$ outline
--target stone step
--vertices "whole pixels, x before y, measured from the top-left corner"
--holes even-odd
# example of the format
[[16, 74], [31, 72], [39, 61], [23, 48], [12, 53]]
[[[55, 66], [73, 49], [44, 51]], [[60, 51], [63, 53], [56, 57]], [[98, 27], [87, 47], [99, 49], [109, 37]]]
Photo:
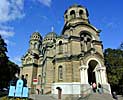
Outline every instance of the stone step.
[[[63, 100], [115, 100], [111, 97], [113, 96], [109, 94], [103, 94], [93, 93], [91, 94], [90, 94], [85, 97], [79, 97], [81, 98], [77, 97], [73, 97], [71, 96], [64, 98], [66, 99], [60, 99]], [[59, 100], [55, 98], [51, 95], [42, 95], [32, 94], [31, 96], [30, 94], [30, 98], [34, 100]], [[122, 96], [118, 96], [118, 100], [123, 100], [123, 97]], [[62, 96], [62, 98], [63, 98], [63, 97]]]
[[118, 100], [123, 100], [123, 96], [121, 95], [116, 96], [118, 97]]
[[115, 100], [111, 97], [113, 96], [109, 94], [104, 94], [92, 93], [94, 94], [90, 94], [85, 97], [81, 97], [77, 99], [79, 100]]

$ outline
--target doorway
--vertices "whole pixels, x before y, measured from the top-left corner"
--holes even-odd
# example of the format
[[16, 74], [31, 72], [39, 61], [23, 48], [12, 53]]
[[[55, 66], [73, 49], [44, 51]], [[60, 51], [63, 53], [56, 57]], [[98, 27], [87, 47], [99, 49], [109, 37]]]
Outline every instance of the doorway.
[[91, 86], [92, 83], [96, 83], [96, 80], [95, 69], [98, 63], [97, 61], [93, 60], [91, 60], [88, 64], [88, 82]]
[[55, 88], [58, 90], [58, 100], [61, 100], [62, 90], [60, 87]]

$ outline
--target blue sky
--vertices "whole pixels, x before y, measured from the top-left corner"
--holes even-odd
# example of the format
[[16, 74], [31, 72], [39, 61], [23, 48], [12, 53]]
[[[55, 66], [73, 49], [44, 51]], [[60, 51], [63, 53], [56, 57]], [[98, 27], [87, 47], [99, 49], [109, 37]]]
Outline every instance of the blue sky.
[[88, 9], [89, 13], [89, 17], [91, 24], [95, 26], [97, 28], [103, 30], [100, 34], [100, 38], [103, 43], [105, 49], [106, 48], [118, 48], [120, 44], [123, 39], [123, 8], [122, 3], [123, 5], [123, 0], [0, 0], [0, 33], [3, 37], [5, 40], [7, 44], [8, 52], [7, 54], [10, 60], [11, 60], [17, 64], [21, 65], [20, 59], [26, 52], [29, 46], [29, 42], [30, 36], [33, 32], [37, 31], [40, 32], [43, 37], [49, 32], [51, 31], [52, 27], [54, 27], [54, 31], [58, 34], [60, 34], [62, 30], [64, 23], [63, 15], [66, 9], [71, 5], [75, 4], [79, 4], [84, 6]]

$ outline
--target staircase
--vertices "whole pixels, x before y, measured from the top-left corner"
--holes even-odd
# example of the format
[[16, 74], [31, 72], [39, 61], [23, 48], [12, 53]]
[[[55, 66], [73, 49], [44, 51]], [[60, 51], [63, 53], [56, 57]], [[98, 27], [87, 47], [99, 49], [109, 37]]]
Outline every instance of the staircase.
[[118, 97], [118, 100], [123, 100], [123, 96], [121, 95], [116, 96]]
[[[63, 100], [116, 100], [112, 98], [112, 95], [108, 94], [103, 94], [93, 93], [91, 94], [90, 94], [84, 97], [75, 97], [71, 96], [64, 98], [66, 99], [60, 99]], [[51, 95], [39, 95], [33, 94], [35, 95], [30, 95], [30, 98], [33, 100], [59, 100], [55, 98]], [[118, 96], [118, 100], [123, 100], [123, 97], [122, 96]], [[62, 96], [62, 98], [63, 98], [63, 97]]]
[[109, 94], [101, 94], [97, 93], [94, 93], [90, 94], [84, 97], [81, 97], [75, 100], [115, 100], [111, 97], [113, 96]]

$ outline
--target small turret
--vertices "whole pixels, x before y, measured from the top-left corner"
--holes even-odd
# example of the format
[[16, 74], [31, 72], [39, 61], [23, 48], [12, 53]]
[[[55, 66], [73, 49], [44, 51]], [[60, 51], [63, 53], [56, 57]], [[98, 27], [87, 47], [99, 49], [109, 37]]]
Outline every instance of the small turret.
[[40, 53], [40, 49], [42, 44], [42, 38], [40, 34], [41, 33], [35, 32], [31, 35], [30, 39], [29, 43], [30, 41], [30, 50], [34, 53], [39, 54]]

